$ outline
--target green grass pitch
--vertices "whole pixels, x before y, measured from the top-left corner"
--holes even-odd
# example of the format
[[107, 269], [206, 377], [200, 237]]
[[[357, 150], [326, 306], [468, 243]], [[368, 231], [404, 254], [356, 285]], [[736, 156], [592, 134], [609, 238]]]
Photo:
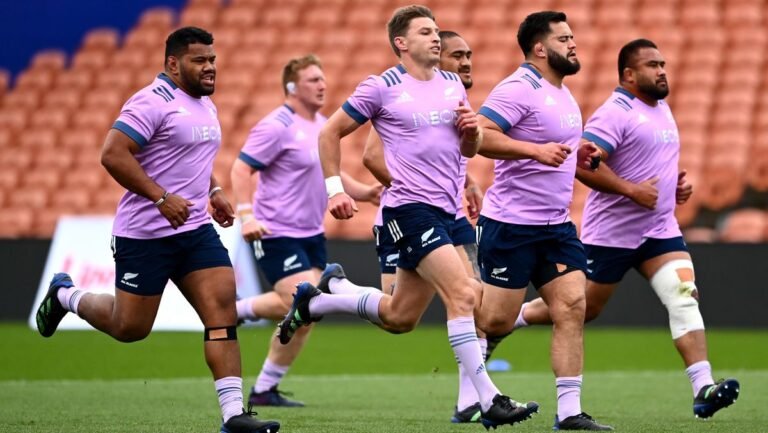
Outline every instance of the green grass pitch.
[[[140, 343], [120, 344], [97, 332], [61, 332], [46, 340], [21, 324], [1, 324], [0, 329], [0, 432], [218, 432], [219, 416], [215, 393], [202, 355], [202, 335], [195, 333], [156, 333]], [[453, 425], [448, 422], [455, 404], [456, 370], [444, 327], [423, 327], [408, 335], [392, 336], [370, 327], [320, 323], [281, 386], [309, 405], [300, 409], [259, 408], [260, 417], [281, 420], [283, 432], [306, 433], [373, 432], [444, 432], [485, 431], [480, 425]], [[708, 330], [710, 356], [716, 378], [735, 376], [742, 382], [740, 401], [706, 422], [692, 418], [690, 385], [666, 330], [588, 328], [585, 341], [586, 357], [582, 409], [621, 432], [768, 432], [768, 334], [764, 331]], [[550, 330], [531, 328], [518, 331], [502, 344], [493, 357], [511, 361], [512, 372], [491, 374], [500, 388], [514, 398], [539, 401], [541, 413], [523, 424], [503, 427], [496, 431], [550, 432], [556, 406], [553, 376], [549, 368], [548, 353]], [[273, 328], [252, 328], [239, 330], [245, 378], [244, 388], [249, 388], [261, 366]]]

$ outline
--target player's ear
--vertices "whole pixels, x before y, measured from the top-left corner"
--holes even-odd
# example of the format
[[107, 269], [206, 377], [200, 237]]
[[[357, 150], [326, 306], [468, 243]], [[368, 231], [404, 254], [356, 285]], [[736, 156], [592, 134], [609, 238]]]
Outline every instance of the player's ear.
[[541, 42], [536, 42], [534, 45], [533, 50], [535, 55], [540, 58], [545, 58], [546, 56], [546, 50], [543, 43]]
[[179, 69], [179, 59], [175, 56], [168, 56], [166, 59], [166, 68], [170, 73], [174, 74], [178, 73]]
[[401, 36], [396, 36], [393, 41], [396, 47], [401, 51], [402, 51], [406, 50], [407, 46], [405, 42], [405, 38]]

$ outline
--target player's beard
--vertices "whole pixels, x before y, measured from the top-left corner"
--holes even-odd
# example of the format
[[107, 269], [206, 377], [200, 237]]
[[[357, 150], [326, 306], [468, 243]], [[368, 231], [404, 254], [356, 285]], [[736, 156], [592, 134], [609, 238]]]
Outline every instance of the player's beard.
[[459, 76], [461, 79], [463, 85], [467, 90], [471, 88], [473, 84], [473, 82], [471, 78], [465, 80], [461, 74], [462, 73], [466, 73], [471, 72], [471, 69], [467, 68], [463, 69], [459, 67]]
[[669, 93], [669, 85], [667, 81], [667, 87], [660, 87], [657, 83], [650, 80], [641, 79], [643, 80], [638, 80], [638, 90], [642, 93], [654, 99], [659, 100], [665, 99]]
[[215, 86], [204, 86], [201, 82], [201, 77], [199, 73], [192, 73], [182, 66], [180, 68], [180, 77], [185, 87], [191, 94], [191, 96], [195, 97], [208, 96], [214, 93]]
[[566, 57], [548, 48], [547, 51], [547, 61], [549, 66], [558, 73], [563, 76], [574, 75], [580, 70], [580, 64], [578, 61], [572, 62]]

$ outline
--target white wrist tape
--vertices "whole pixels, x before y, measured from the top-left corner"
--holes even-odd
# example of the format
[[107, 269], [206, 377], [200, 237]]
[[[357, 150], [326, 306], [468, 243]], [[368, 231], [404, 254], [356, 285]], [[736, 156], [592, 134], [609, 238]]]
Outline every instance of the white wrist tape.
[[328, 196], [330, 198], [340, 193], [344, 193], [343, 185], [340, 176], [332, 176], [325, 179], [325, 183]]

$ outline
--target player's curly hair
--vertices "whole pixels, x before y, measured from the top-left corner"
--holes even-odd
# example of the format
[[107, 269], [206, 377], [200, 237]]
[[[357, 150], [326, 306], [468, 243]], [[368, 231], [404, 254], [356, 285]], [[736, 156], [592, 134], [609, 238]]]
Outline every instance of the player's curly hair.
[[166, 41], [165, 56], [166, 64], [169, 57], [180, 57], [187, 52], [188, 47], [190, 44], [199, 43], [205, 45], [212, 45], [214, 40], [212, 34], [200, 28], [191, 26], [180, 28], [169, 35]]

